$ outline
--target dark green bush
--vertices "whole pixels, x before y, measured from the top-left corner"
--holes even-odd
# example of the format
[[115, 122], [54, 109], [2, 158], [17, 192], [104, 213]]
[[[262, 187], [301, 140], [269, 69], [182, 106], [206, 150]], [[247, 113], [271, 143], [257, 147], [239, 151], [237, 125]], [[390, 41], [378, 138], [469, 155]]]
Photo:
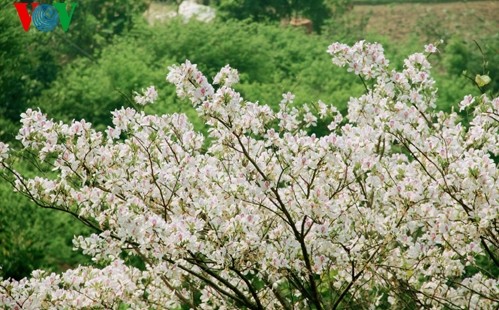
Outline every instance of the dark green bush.
[[[0, 177], [0, 267], [0, 277], [20, 279], [27, 276], [35, 269], [42, 269], [59, 272], [89, 261], [86, 257], [72, 250], [72, 236], [82, 234], [88, 234], [88, 230], [79, 222], [67, 215], [40, 208], [33, 204], [30, 200], [18, 193], [13, 192], [12, 187]], [[26, 168], [20, 167], [20, 171], [26, 171]]]

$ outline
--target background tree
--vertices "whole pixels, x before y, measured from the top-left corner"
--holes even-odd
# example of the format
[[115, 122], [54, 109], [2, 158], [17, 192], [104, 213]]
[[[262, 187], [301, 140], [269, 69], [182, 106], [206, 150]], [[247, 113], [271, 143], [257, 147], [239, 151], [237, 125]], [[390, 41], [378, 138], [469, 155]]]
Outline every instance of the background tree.
[[1, 0], [0, 5], [0, 30], [0, 73], [0, 138], [13, 140], [13, 123], [18, 121], [20, 113], [26, 109], [31, 103], [50, 83], [56, 77], [59, 67], [55, 60], [57, 54], [48, 46], [49, 41], [46, 37], [38, 35], [32, 32], [25, 33], [16, 12], [12, 1]]
[[250, 18], [256, 22], [265, 20], [278, 21], [282, 19], [289, 19], [295, 17], [309, 18], [313, 23], [314, 29], [319, 32], [324, 22], [327, 18], [331, 17], [333, 12], [342, 12], [346, 8], [349, 1], [345, 0], [333, 1], [326, 2], [323, 0], [269, 0], [271, 1], [259, 0], [255, 1], [249, 0], [217, 0], [216, 3], [223, 17], [228, 18], [245, 19]]

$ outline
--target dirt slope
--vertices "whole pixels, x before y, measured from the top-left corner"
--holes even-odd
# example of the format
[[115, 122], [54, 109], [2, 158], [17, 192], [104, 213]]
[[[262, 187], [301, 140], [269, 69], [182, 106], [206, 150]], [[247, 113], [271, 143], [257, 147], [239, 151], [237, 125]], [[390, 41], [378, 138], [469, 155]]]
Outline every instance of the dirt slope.
[[457, 34], [465, 38], [472, 38], [482, 34], [499, 34], [499, 1], [494, 1], [482, 1], [424, 4], [401, 4], [379, 5], [355, 5], [352, 14], [357, 18], [364, 16], [370, 16], [367, 26], [367, 31], [382, 34], [397, 40], [403, 40], [409, 37], [410, 33], [415, 33], [422, 37], [429, 37], [433, 40], [436, 36], [444, 38], [452, 34]]

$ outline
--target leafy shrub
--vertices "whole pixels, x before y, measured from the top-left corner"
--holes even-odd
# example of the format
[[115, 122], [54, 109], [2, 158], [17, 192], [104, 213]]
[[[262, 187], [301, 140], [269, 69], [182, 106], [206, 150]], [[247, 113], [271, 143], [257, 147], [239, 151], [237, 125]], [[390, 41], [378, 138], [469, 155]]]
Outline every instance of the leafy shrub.
[[313, 23], [313, 26], [316, 31], [320, 31], [324, 21], [331, 17], [333, 12], [340, 11], [345, 7], [348, 0], [330, 0], [328, 1], [320, 0], [232, 0], [216, 0], [212, 2], [219, 8], [219, 13], [225, 19], [235, 18], [240, 20], [251, 19], [256, 22], [269, 21], [278, 21], [282, 19], [287, 19], [298, 16], [310, 19]]
[[448, 69], [449, 74], [456, 79], [465, 79], [466, 76], [474, 80], [477, 74], [490, 76], [491, 82], [483, 90], [489, 90], [494, 93], [499, 93], [499, 34], [491, 36], [481, 37], [475, 41], [469, 40], [463, 40], [459, 38], [454, 38], [447, 43], [443, 55], [444, 66]]
[[[153, 27], [138, 25], [128, 36], [114, 40], [113, 44], [103, 49], [97, 62], [81, 58], [65, 68], [59, 77], [53, 84], [37, 101], [36, 105], [56, 118], [68, 120], [82, 118], [97, 124], [108, 124], [108, 111], [129, 103], [125, 97], [131, 97], [132, 92], [147, 86], [144, 81], [160, 85], [165, 67], [187, 59], [200, 64], [200, 68], [213, 78], [219, 68], [229, 64], [240, 69], [241, 75], [241, 83], [237, 89], [250, 100], [258, 99], [263, 103], [268, 103], [275, 107], [281, 100], [280, 93], [292, 91], [297, 95], [297, 102], [316, 102], [320, 99], [337, 105], [340, 109], [344, 109], [348, 98], [353, 94], [362, 92], [363, 88], [360, 80], [351, 77], [340, 70], [328, 67], [330, 61], [324, 54], [325, 40], [319, 36], [310, 36], [297, 29], [284, 29], [278, 26], [233, 21], [208, 24], [193, 21], [186, 24], [179, 21], [172, 21], [166, 24]], [[149, 107], [156, 112], [161, 112], [190, 111], [189, 106], [176, 98], [174, 90], [171, 86], [159, 86], [160, 98], [156, 106]]]
[[[41, 90], [45, 88], [56, 76], [58, 70], [58, 66], [54, 61], [55, 54], [47, 45], [48, 41], [46, 37], [40, 35], [33, 31], [25, 33], [12, 2], [1, 0], [0, 5], [2, 12], [0, 15], [0, 43], [1, 47], [0, 52], [0, 117], [8, 121], [18, 121], [20, 113], [26, 109], [30, 104], [32, 99], [40, 94]], [[0, 128], [0, 135], [3, 139], [8, 138], [2, 133], [6, 127]]]

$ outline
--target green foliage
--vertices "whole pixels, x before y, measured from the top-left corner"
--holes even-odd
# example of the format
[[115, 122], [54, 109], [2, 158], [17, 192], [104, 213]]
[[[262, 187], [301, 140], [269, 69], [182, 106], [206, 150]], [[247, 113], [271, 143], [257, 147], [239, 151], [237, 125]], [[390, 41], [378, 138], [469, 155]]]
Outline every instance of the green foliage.
[[124, 33], [133, 27], [135, 16], [142, 13], [146, 9], [149, 4], [150, 0], [140, 0], [136, 1], [122, 0], [101, 1], [99, 0], [87, 0], [83, 1], [75, 0], [66, 1], [68, 6], [72, 3], [78, 3], [71, 24], [70, 29], [67, 33], [61, 34], [57, 31], [53, 33], [63, 36], [60, 40], [68, 41], [74, 44], [73, 47], [71, 44], [65, 45], [66, 53], [72, 54], [77, 53], [81, 56], [83, 51], [83, 53], [89, 53], [98, 48], [102, 47], [111, 42], [114, 37]]
[[366, 28], [372, 13], [360, 16], [360, 18], [352, 13], [347, 14], [347, 10], [338, 14], [333, 18], [327, 20], [324, 24], [322, 28], [321, 34], [329, 38], [334, 41], [342, 42], [350, 44], [366, 38]]
[[72, 219], [67, 215], [40, 208], [35, 205], [28, 199], [12, 191], [12, 187], [0, 177], [0, 267], [0, 277], [20, 279], [29, 275], [31, 271], [40, 268], [52, 271], [59, 272], [76, 266], [81, 263], [88, 262], [88, 258], [72, 251], [72, 236], [89, 232], [81, 223]]
[[463, 40], [459, 38], [454, 38], [449, 41], [444, 52], [444, 66], [447, 68], [450, 75], [456, 78], [466, 79], [468, 83], [475, 78], [476, 74], [485, 75], [489, 75], [491, 79], [490, 83], [483, 88], [494, 94], [499, 94], [499, 41], [499, 34], [494, 35], [481, 38], [475, 41], [469, 40]]
[[[67, 120], [83, 118], [97, 124], [109, 124], [109, 111], [124, 105], [130, 105], [129, 100], [124, 99], [122, 93], [130, 100], [133, 92], [155, 83], [159, 91], [160, 100], [147, 110], [158, 113], [184, 111], [191, 115], [193, 110], [188, 104], [177, 99], [173, 88], [164, 81], [168, 66], [188, 59], [199, 67], [208, 77], [212, 77], [227, 63], [241, 72], [241, 83], [236, 88], [249, 100], [258, 100], [276, 106], [280, 102], [282, 93], [289, 91], [296, 93], [296, 102], [316, 102], [320, 99], [326, 102], [333, 103], [344, 109], [349, 97], [363, 93], [363, 87], [359, 80], [353, 78], [342, 70], [331, 65], [331, 60], [325, 51], [330, 41], [317, 35], [306, 35], [300, 30], [269, 25], [232, 21], [207, 24], [193, 21], [187, 24], [175, 20], [163, 25], [152, 27], [140, 25], [133, 29], [128, 36], [115, 40], [113, 44], [103, 49], [100, 58], [95, 62], [84, 59], [80, 59], [67, 66], [49, 90], [43, 93], [37, 102], [43, 111], [54, 117]], [[203, 126], [198, 122], [198, 129]]]
[[319, 31], [325, 20], [329, 18], [338, 7], [344, 7], [347, 0], [328, 1], [328, 6], [324, 0], [216, 0], [215, 2], [223, 18], [227, 19], [234, 18], [242, 20], [245, 19], [251, 19], [258, 22], [269, 20], [277, 21], [283, 19], [288, 19], [292, 17], [301, 17], [308, 18], [313, 22], [314, 30]]
[[[306, 35], [303, 31], [279, 26], [235, 21], [204, 23], [192, 21], [186, 24], [178, 20], [173, 20], [165, 24], [151, 27], [135, 20], [136, 25], [127, 35], [116, 38], [112, 44], [102, 49], [97, 61], [81, 58], [66, 66], [58, 78], [35, 103], [52, 117], [67, 120], [83, 118], [101, 126], [110, 124], [109, 112], [118, 107], [131, 105], [133, 93], [154, 83], [159, 90], [160, 100], [146, 111], [157, 113], [184, 112], [195, 118], [195, 114], [189, 104], [177, 99], [173, 87], [163, 81], [169, 65], [183, 62], [187, 59], [196, 64], [209, 77], [213, 77], [221, 67], [229, 64], [241, 72], [241, 83], [235, 87], [247, 99], [277, 106], [281, 99], [281, 94], [290, 91], [294, 93], [298, 104], [322, 101], [334, 104], [344, 111], [349, 98], [361, 94], [364, 90], [362, 83], [341, 69], [334, 67], [325, 51], [330, 43], [344, 38], [344, 33], [325, 33], [321, 35]], [[449, 52], [443, 49], [441, 55], [430, 59], [436, 67], [436, 78], [440, 91], [439, 108], [448, 109], [459, 102], [464, 95], [479, 91], [470, 81], [458, 75], [450, 75], [444, 70], [458, 66], [453, 57], [460, 57], [458, 50]], [[418, 43], [408, 44], [402, 48], [376, 35], [367, 35], [365, 39], [382, 43], [394, 68], [401, 69], [406, 56], [423, 48]], [[476, 51], [467, 51], [466, 57], [477, 57]], [[204, 126], [197, 121], [196, 127], [200, 130]], [[344, 39], [348, 44], [358, 38]], [[487, 51], [493, 50], [493, 46], [484, 46]]]
[[138, 89], [145, 86], [143, 81], [154, 82], [154, 66], [151, 60], [151, 55], [142, 48], [130, 48], [127, 43], [117, 40], [116, 44], [107, 49], [103, 50], [101, 57], [95, 62], [85, 58], [80, 58], [66, 67], [50, 89], [46, 90], [37, 101], [36, 105], [40, 107], [52, 117], [65, 120], [78, 119], [85, 119], [101, 125], [109, 124], [110, 112], [127, 102], [122, 96], [122, 92], [130, 93], [130, 89]]
[[[218, 0], [216, 2], [221, 14], [226, 14], [229, 18], [244, 19], [251, 18], [255, 21], [259, 22], [267, 20], [279, 20], [282, 18], [288, 18], [292, 16], [293, 12], [293, 4], [291, 1], [283, 0], [269, 0], [271, 1], [263, 0]], [[317, 0], [313, 0], [312, 2], [318, 2]], [[320, 3], [324, 1], [319, 0]]]
[[[0, 17], [0, 43], [1, 47], [0, 52], [0, 113], [1, 117], [0, 124], [5, 124], [18, 121], [20, 113], [28, 107], [39, 104], [32, 102], [41, 94], [42, 90], [47, 89], [58, 74], [61, 67], [77, 57], [83, 56], [92, 59], [91, 53], [99, 47], [103, 47], [110, 42], [114, 36], [124, 33], [133, 26], [133, 16], [142, 12], [150, 0], [133, 1], [123, 0], [105, 1], [91, 0], [83, 2], [79, 1], [65, 1], [68, 5], [72, 2], [78, 3], [68, 32], [64, 32], [58, 26], [53, 32], [45, 33], [36, 30], [32, 24], [29, 31], [25, 33], [12, 1], [0, 0], [0, 6], [2, 13]], [[0, 130], [0, 141], [11, 140], [13, 135], [11, 130], [6, 130], [3, 126]], [[12, 127], [8, 125], [7, 129]]]
[[54, 63], [55, 54], [47, 45], [47, 37], [38, 35], [33, 31], [26, 33], [23, 28], [17, 15], [16, 10], [11, 1], [3, 0], [0, 3], [0, 7], [2, 11], [0, 15], [0, 44], [0, 88], [0, 114], [5, 120], [0, 121], [0, 136], [1, 140], [9, 140], [12, 138], [7, 136], [3, 126], [7, 120], [16, 121], [19, 119], [19, 114], [29, 106], [31, 99], [39, 95], [42, 89], [46, 87], [55, 77], [59, 67]]

